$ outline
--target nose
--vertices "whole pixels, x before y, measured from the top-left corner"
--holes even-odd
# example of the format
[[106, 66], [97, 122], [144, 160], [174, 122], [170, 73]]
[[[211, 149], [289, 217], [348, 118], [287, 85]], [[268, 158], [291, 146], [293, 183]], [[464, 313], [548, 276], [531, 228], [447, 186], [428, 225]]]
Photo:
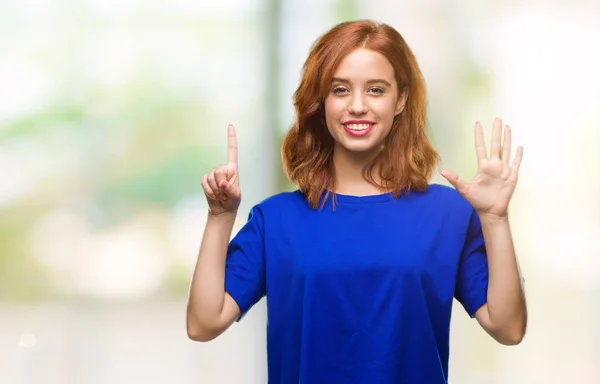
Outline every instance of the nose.
[[350, 102], [348, 109], [349, 113], [353, 115], [364, 115], [368, 110], [363, 94], [357, 92], [351, 97]]

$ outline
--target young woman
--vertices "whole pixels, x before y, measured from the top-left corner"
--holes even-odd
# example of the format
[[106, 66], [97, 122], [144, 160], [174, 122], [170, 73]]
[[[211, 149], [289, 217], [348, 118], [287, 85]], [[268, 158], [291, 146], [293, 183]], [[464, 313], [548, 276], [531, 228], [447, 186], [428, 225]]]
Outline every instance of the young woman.
[[427, 184], [439, 158], [426, 136], [426, 98], [424, 82], [415, 58], [400, 34], [390, 26], [367, 21], [341, 23], [318, 39], [305, 63], [303, 76], [294, 98], [297, 120], [283, 141], [282, 158], [287, 175], [298, 187], [297, 191], [277, 194], [254, 206], [243, 229], [229, 242], [241, 197], [237, 166], [237, 146], [234, 128], [228, 127], [228, 162], [205, 175], [202, 181], [210, 211], [191, 284], [187, 315], [187, 332], [192, 340], [207, 341], [216, 338], [266, 295], [268, 316], [267, 346], [269, 383], [300, 383], [446, 383], [448, 378], [449, 334], [453, 297], [498, 342], [509, 345], [520, 343], [526, 328], [526, 308], [507, 216], [508, 205], [516, 184], [523, 149], [519, 147], [511, 164], [511, 130], [496, 118], [488, 155], [480, 123], [475, 124], [475, 144], [479, 167], [473, 182], [464, 182], [449, 170], [441, 173], [455, 188]]

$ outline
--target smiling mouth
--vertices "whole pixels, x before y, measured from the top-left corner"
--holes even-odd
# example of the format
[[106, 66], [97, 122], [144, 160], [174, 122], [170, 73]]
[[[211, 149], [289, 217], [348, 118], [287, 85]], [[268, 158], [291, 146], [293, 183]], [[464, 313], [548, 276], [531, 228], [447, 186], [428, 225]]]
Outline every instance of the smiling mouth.
[[375, 123], [352, 123], [348, 124], [343, 124], [344, 130], [350, 135], [356, 137], [360, 137], [365, 136], [371, 132], [375, 125]]
[[345, 127], [350, 130], [355, 131], [361, 131], [369, 129], [373, 124], [371, 123], [361, 123], [359, 124], [344, 124]]

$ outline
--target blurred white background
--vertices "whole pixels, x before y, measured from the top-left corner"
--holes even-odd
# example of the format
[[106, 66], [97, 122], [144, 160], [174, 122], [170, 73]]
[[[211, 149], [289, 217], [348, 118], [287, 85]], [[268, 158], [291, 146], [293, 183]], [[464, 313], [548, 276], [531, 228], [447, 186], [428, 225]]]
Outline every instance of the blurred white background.
[[322, 33], [340, 21], [367, 17], [393, 25], [406, 39], [418, 58], [429, 89], [431, 136], [446, 166], [468, 179], [476, 169], [471, 126], [480, 119], [489, 134], [493, 117], [500, 116], [514, 128], [514, 141], [524, 146], [525, 154], [518, 188], [511, 207], [512, 226], [527, 290], [530, 319], [528, 334], [521, 345], [507, 348], [496, 344], [456, 305], [452, 328], [450, 382], [463, 384], [538, 383], [600, 383], [600, 79], [600, 0], [513, 1], [271, 0], [176, 0], [172, 1], [106, 0], [1, 0], [0, 11], [0, 384], [215, 383], [266, 383], [264, 300], [218, 340], [205, 344], [188, 341], [185, 330], [185, 299], [207, 211], [199, 183], [202, 174], [225, 160], [226, 124], [233, 123], [238, 129], [244, 199], [237, 228], [244, 223], [248, 208], [271, 194], [290, 188], [280, 170], [279, 143], [294, 118], [291, 99], [310, 45]]

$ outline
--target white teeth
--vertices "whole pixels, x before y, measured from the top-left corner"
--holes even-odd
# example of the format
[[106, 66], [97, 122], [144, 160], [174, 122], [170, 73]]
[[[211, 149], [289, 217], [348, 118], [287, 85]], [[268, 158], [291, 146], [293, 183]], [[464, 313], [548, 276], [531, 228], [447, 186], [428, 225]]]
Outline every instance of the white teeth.
[[348, 124], [345, 126], [352, 130], [358, 130], [356, 131], [364, 130], [369, 128], [371, 124]]

